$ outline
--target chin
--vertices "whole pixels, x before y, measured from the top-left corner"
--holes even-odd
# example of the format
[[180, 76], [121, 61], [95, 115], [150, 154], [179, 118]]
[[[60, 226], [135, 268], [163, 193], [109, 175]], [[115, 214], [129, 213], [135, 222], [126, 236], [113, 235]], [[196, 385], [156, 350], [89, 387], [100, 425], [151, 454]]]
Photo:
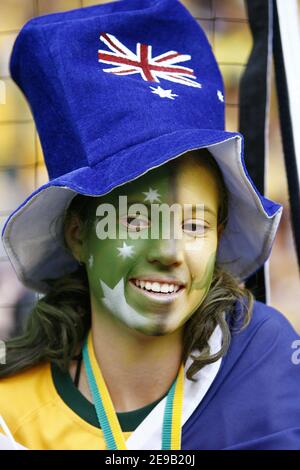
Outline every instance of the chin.
[[167, 325], [161, 324], [157, 325], [152, 325], [147, 329], [135, 329], [136, 333], [140, 336], [152, 337], [165, 336], [171, 333], [173, 331], [167, 331], [166, 326]]

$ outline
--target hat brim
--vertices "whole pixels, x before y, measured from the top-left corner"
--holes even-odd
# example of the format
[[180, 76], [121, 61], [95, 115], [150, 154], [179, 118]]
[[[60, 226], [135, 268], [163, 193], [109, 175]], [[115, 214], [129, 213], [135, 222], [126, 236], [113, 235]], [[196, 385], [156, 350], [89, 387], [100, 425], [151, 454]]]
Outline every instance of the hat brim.
[[215, 130], [191, 129], [183, 129], [134, 145], [106, 158], [94, 166], [83, 167], [63, 175], [46, 183], [33, 192], [7, 219], [2, 232], [2, 238], [5, 249], [20, 281], [26, 286], [39, 292], [45, 293], [50, 289], [45, 279], [54, 279], [74, 271], [78, 266], [78, 262], [66, 249], [63, 242], [63, 223], [65, 211], [73, 198], [78, 193], [91, 196], [101, 196], [119, 186], [135, 179], [149, 171], [192, 150], [208, 148], [221, 169], [229, 195], [228, 221], [219, 244], [217, 262], [242, 281], [260, 268], [269, 257], [282, 212], [282, 206], [264, 197], [259, 193], [246, 170], [243, 157], [243, 139], [241, 134]]

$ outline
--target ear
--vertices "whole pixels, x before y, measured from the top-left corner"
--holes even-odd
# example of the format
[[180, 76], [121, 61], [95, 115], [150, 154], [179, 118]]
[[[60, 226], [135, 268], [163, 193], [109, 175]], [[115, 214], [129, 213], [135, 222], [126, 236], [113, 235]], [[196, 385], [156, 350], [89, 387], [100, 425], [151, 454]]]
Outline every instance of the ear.
[[83, 224], [80, 218], [76, 215], [72, 215], [67, 224], [65, 224], [64, 231], [64, 235], [66, 244], [72, 254], [78, 262], [83, 262]]

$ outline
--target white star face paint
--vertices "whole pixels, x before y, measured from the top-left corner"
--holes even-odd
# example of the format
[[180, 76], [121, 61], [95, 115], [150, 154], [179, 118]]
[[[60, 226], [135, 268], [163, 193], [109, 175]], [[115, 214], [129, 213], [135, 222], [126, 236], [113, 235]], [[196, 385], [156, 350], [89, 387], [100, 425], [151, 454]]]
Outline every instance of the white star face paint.
[[117, 250], [119, 251], [119, 256], [120, 256], [124, 259], [128, 258], [129, 257], [133, 256], [134, 250], [133, 246], [125, 244], [127, 243], [125, 242], [123, 242], [123, 245], [120, 249], [118, 246]]
[[91, 256], [90, 254], [88, 261], [89, 268], [92, 268], [93, 266], [94, 259], [92, 254]]
[[[125, 214], [118, 214], [118, 236], [114, 239], [98, 239], [95, 228], [98, 219], [93, 217], [84, 241], [84, 250], [87, 260], [93, 258], [93, 263], [86, 263], [91, 294], [96, 300], [98, 310], [108, 313], [130, 328], [146, 335], [164, 335], [174, 331], [186, 322], [201, 304], [209, 288], [214, 268], [217, 248], [217, 218], [219, 194], [217, 184], [209, 168], [194, 163], [192, 159], [186, 157], [180, 163], [175, 172], [171, 172], [168, 164], [158, 168], [100, 198], [95, 201], [93, 212], [95, 215], [97, 205], [103, 202], [117, 205], [118, 195], [127, 195], [128, 205], [136, 203], [146, 203], [150, 205], [159, 201], [165, 204], [203, 204], [205, 209], [203, 215], [194, 215], [183, 221], [184, 215], [176, 221], [184, 235], [181, 239], [145, 238], [124, 239], [121, 233], [131, 231], [142, 231], [151, 226], [151, 220], [147, 219], [144, 213], [135, 225], [137, 219]], [[171, 161], [172, 168], [176, 165]]]
[[104, 293], [103, 303], [107, 308], [116, 317], [129, 327], [144, 332], [146, 329], [150, 334], [155, 331], [157, 327], [157, 320], [154, 313], [149, 311], [146, 315], [136, 310], [127, 303], [125, 293], [124, 278], [122, 278], [113, 289], [109, 288], [104, 282], [100, 280], [101, 287]]
[[151, 203], [156, 202], [160, 202], [160, 196], [157, 190], [150, 187], [148, 191], [147, 192], [143, 192], [143, 194], [145, 194], [144, 202], [150, 201], [149, 202]]

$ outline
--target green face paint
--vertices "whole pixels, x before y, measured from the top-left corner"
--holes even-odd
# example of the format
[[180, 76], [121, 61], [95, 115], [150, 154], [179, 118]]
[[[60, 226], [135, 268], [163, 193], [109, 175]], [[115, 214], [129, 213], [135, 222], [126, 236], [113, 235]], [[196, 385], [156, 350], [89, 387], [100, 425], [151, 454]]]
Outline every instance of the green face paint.
[[216, 253], [212, 253], [206, 266], [206, 268], [204, 274], [200, 280], [198, 281], [194, 281], [192, 285], [192, 289], [199, 289], [197, 290], [205, 289], [210, 286], [214, 270], [216, 257]]
[[[159, 335], [171, 333], [184, 324], [201, 304], [209, 289], [214, 269], [217, 247], [217, 229], [218, 189], [209, 168], [194, 163], [191, 159], [187, 158], [175, 166], [175, 172], [170, 172], [170, 164], [162, 166], [127, 184], [116, 189], [107, 196], [91, 199], [89, 225], [85, 235], [83, 247], [91, 294], [97, 305], [100, 314], [105, 312], [129, 327], [147, 335]], [[183, 215], [174, 219], [182, 236], [179, 240], [172, 237], [164, 239], [162, 235], [163, 219], [156, 220], [158, 237], [152, 239], [150, 231], [154, 224], [150, 210], [137, 213], [132, 203], [178, 205], [202, 203], [210, 212], [205, 211], [201, 217], [184, 219]], [[95, 209], [104, 203], [115, 206], [116, 238], [99, 239], [97, 228], [100, 221]], [[119, 195], [127, 196], [129, 210], [119, 207]], [[133, 240], [131, 235], [140, 237]], [[147, 230], [148, 236], [142, 237]]]

